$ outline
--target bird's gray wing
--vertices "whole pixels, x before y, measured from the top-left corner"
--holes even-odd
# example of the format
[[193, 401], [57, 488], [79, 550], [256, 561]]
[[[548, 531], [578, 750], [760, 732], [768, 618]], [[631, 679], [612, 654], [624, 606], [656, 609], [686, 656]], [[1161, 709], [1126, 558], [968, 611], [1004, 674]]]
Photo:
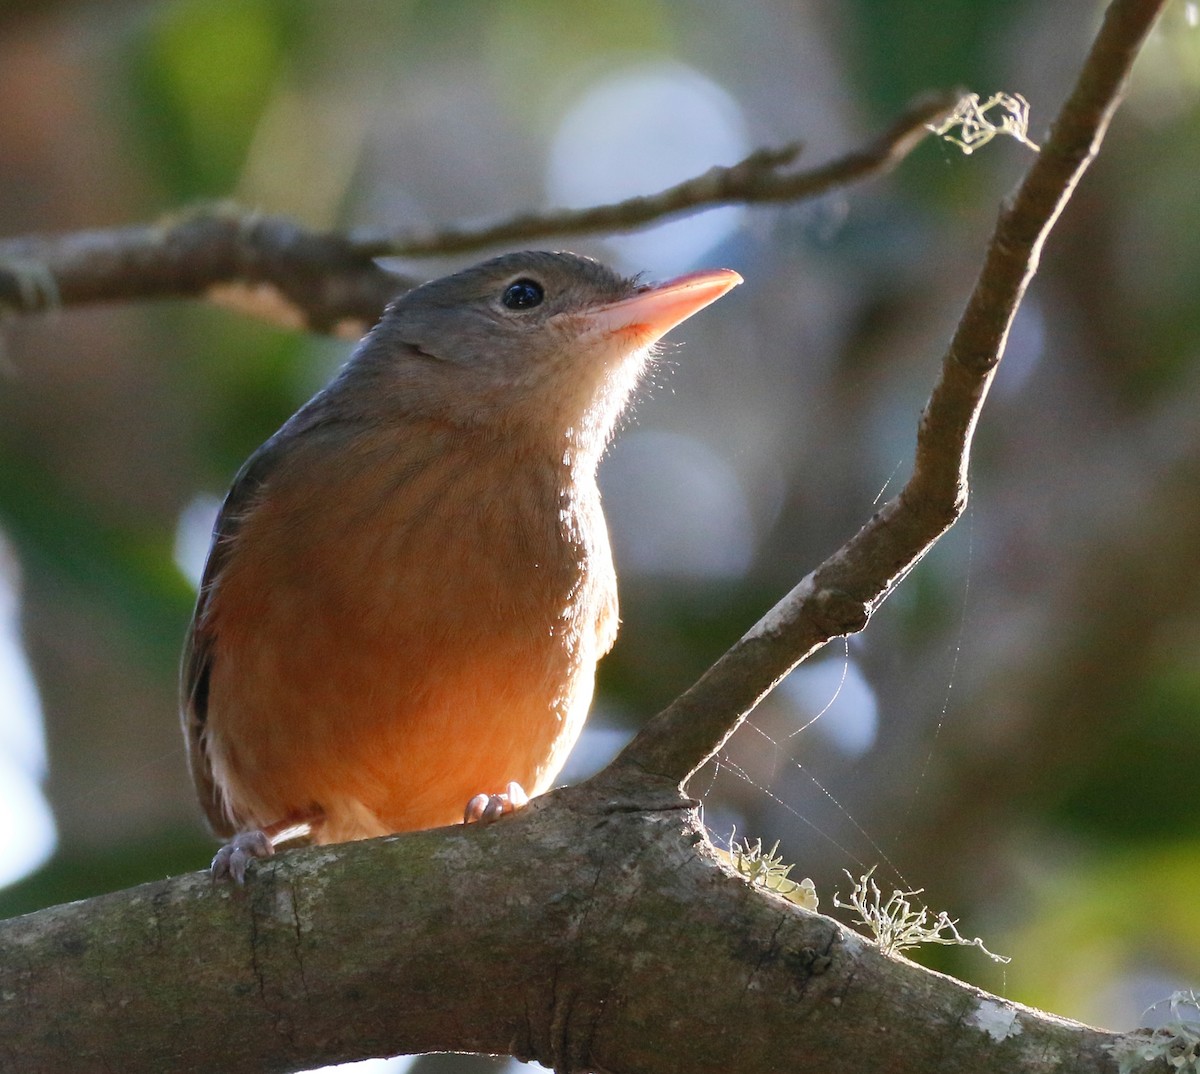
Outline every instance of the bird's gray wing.
[[[311, 399], [247, 460], [236, 476], [218, 514], [193, 616], [186, 638], [181, 671], [181, 716], [192, 778], [203, 809], [214, 833], [225, 838], [237, 830], [237, 819], [229, 816], [221, 792], [215, 785], [207, 748], [207, 724], [210, 680], [214, 657], [214, 629], [209, 622], [209, 606], [223, 569], [236, 544], [238, 530], [253, 511], [272, 474], [300, 440], [354, 423], [353, 412], [338, 402], [351, 382], [345, 373], [353, 364], [380, 347], [377, 329], [364, 338], [352, 358], [333, 382]], [[392, 341], [389, 353], [394, 353], [396, 344]]]
[[208, 611], [212, 595], [244, 519], [252, 511], [265, 484], [286, 451], [286, 427], [255, 451], [239, 471], [223, 503], [214, 526], [212, 541], [199, 589], [197, 601], [185, 642], [181, 672], [181, 717], [192, 778], [202, 807], [214, 834], [224, 838], [236, 831], [236, 820], [228, 815], [221, 793], [215, 785], [207, 749], [207, 728], [209, 682], [213, 664], [215, 632], [208, 622]]

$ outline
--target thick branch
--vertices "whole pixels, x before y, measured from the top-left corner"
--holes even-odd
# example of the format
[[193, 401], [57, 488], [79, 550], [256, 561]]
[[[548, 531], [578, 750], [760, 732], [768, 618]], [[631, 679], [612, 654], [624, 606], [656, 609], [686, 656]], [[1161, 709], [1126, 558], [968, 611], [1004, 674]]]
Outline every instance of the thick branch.
[[527, 812], [489, 827], [447, 829], [281, 855], [254, 867], [246, 890], [235, 890], [194, 874], [0, 923], [0, 1069], [32, 1074], [72, 1070], [263, 1072], [289, 1070], [377, 1055], [444, 1050], [508, 1053], [568, 1072], [759, 1074], [789, 1070], [847, 1074], [869, 1070], [988, 1074], [1095, 1074], [1115, 1069], [1101, 1048], [1112, 1036], [1010, 1003], [881, 953], [843, 926], [756, 890], [717, 866], [696, 817], [675, 794], [650, 811], [632, 811], [584, 786], [540, 798]]
[[231, 206], [199, 210], [161, 223], [55, 236], [0, 240], [0, 313], [34, 313], [61, 307], [154, 298], [203, 297], [282, 325], [358, 338], [377, 320], [389, 299], [417, 283], [375, 265], [377, 256], [454, 254], [504, 243], [525, 243], [553, 235], [577, 235], [628, 230], [719, 204], [797, 201], [890, 169], [912, 150], [925, 134], [925, 125], [947, 113], [954, 103], [939, 95], [913, 103], [874, 143], [811, 170], [781, 175], [779, 169], [795, 160], [799, 146], [759, 150], [734, 167], [718, 168], [659, 193], [590, 209], [524, 214], [481, 228], [455, 227], [424, 233], [392, 236], [366, 232], [352, 236], [311, 232], [286, 219], [247, 212]]
[[942, 363], [942, 370], [920, 422], [913, 474], [905, 488], [856, 535], [800, 583], [685, 693], [655, 717], [614, 763], [614, 769], [629, 766], [683, 782], [717, 752], [749, 712], [793, 667], [834, 637], [862, 630], [874, 611], [966, 507], [969, 452], [974, 429], [1019, 302], [1036, 269], [1042, 245], [1096, 151], [1123, 94], [1130, 68], [1166, 0], [1114, 0], [1073, 90], [1011, 203], [1000, 213], [980, 275]]

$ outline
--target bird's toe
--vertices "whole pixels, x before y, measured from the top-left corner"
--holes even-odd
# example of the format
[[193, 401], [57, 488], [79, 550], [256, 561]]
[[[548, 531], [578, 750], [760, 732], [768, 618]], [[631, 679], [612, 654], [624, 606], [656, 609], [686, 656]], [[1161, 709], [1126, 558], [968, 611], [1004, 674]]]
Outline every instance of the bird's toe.
[[231, 879], [239, 886], [244, 886], [247, 867], [251, 860], [271, 857], [275, 852], [273, 844], [266, 832], [257, 829], [238, 833], [226, 844], [219, 849], [211, 864], [211, 874], [214, 880]]
[[505, 792], [497, 794], [480, 793], [471, 798], [464, 811], [464, 823], [491, 823], [506, 814], [514, 812], [526, 806], [530, 798], [521, 785], [514, 781], [508, 783]]

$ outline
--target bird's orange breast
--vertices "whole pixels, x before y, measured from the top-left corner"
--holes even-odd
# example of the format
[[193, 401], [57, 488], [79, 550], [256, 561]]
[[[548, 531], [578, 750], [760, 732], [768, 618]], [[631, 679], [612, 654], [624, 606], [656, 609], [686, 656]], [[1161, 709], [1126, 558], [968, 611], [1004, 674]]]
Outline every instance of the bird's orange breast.
[[204, 626], [213, 639], [206, 742], [214, 779], [239, 827], [266, 825], [316, 806], [327, 816], [320, 838], [333, 841], [454, 822], [470, 797], [518, 781], [535, 795], [549, 786], [578, 735], [591, 699], [595, 663], [611, 643], [616, 624], [615, 587], [607, 539], [593, 486], [577, 487], [552, 455], [540, 460], [441, 427], [367, 433], [333, 450], [318, 440], [289, 456], [244, 515], [212, 590]]

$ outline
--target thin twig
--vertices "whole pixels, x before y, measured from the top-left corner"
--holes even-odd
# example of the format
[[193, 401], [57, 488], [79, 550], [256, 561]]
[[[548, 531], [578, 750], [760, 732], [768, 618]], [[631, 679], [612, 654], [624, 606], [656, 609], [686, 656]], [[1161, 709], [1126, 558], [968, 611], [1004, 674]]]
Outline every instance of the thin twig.
[[452, 227], [425, 233], [392, 235], [369, 232], [346, 235], [308, 231], [294, 222], [226, 205], [200, 208], [158, 223], [54, 236], [38, 236], [0, 240], [0, 314], [26, 314], [82, 305], [159, 298], [205, 298], [281, 325], [356, 338], [379, 317], [389, 299], [420, 281], [394, 275], [374, 262], [380, 256], [423, 256], [465, 252], [502, 243], [526, 243], [551, 235], [572, 235], [629, 230], [719, 204], [798, 201], [892, 168], [926, 135], [926, 124], [952, 111], [954, 100], [942, 94], [917, 101], [871, 144], [809, 171], [780, 174], [799, 154], [799, 146], [760, 149], [733, 167], [718, 168], [657, 194], [588, 209], [523, 214], [485, 227]]
[[631, 769], [683, 783], [719, 749], [754, 707], [791, 669], [834, 637], [863, 630], [874, 611], [966, 507], [967, 468], [972, 435], [1017, 307], [1037, 267], [1042, 245], [1094, 154], [1120, 101], [1132, 64], [1167, 0], [1113, 0], [1073, 90], [1013, 199], [1000, 213], [983, 266], [943, 362], [941, 373], [920, 421], [914, 471], [906, 487], [841, 548], [802, 581], [678, 699], [656, 716], [598, 779], [620, 782]]
[[927, 135], [928, 127], [952, 113], [958, 99], [958, 94], [930, 94], [913, 101], [897, 119], [869, 144], [808, 171], [780, 173], [797, 159], [802, 149], [798, 142], [775, 148], [761, 148], [734, 166], [712, 168], [700, 175], [654, 194], [595, 207], [532, 212], [487, 224], [395, 233], [359, 232], [350, 236], [357, 250], [379, 256], [420, 256], [471, 251], [499, 245], [538, 240], [552, 236], [626, 232], [713, 206], [793, 201], [810, 198], [861, 179], [887, 173]]

